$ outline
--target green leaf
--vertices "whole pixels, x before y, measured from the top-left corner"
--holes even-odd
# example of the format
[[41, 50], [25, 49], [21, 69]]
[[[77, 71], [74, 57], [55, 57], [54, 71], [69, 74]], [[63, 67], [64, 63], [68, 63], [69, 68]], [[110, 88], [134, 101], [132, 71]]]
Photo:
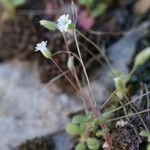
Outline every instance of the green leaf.
[[50, 30], [56, 30], [57, 26], [56, 28], [56, 23], [52, 22], [53, 21], [41, 20], [40, 23], [41, 25]]
[[76, 145], [75, 150], [86, 150], [85, 144], [84, 143], [80, 143]]
[[92, 124], [92, 131], [95, 132], [100, 124], [99, 123], [99, 119], [97, 119], [93, 121]]
[[88, 112], [86, 115], [86, 121], [89, 122], [93, 121], [93, 112]]
[[99, 120], [97, 120], [99, 124], [100, 126], [100, 124], [104, 124], [107, 120], [108, 119], [112, 116], [113, 113], [111, 112], [104, 112]]
[[85, 131], [87, 127], [86, 123], [81, 123], [80, 126], [81, 131], [84, 132]]
[[41, 51], [40, 51], [43, 55], [45, 58], [50, 59], [51, 57], [51, 51], [50, 53], [49, 49], [45, 48], [47, 49], [45, 49]]
[[148, 150], [150, 150], [150, 144], [148, 144], [147, 149]]
[[107, 133], [108, 133], [108, 130], [106, 129], [102, 129], [104, 130], [98, 130], [96, 133], [97, 138], [98, 137], [102, 137], [103, 136]]
[[77, 135], [81, 135], [82, 133], [82, 132], [79, 126], [75, 124], [70, 123], [70, 125], [69, 123], [66, 127], [66, 132], [71, 135], [73, 136]]
[[147, 131], [144, 130], [140, 132], [140, 135], [144, 137], [149, 137], [150, 135], [150, 133]]
[[103, 130], [98, 130], [96, 133], [96, 137], [102, 137], [104, 134]]
[[22, 5], [26, 3], [26, 0], [11, 0], [14, 7], [17, 7]]
[[74, 117], [73, 116], [72, 123], [79, 124], [87, 122], [86, 121], [86, 116], [82, 115], [78, 115]]
[[94, 0], [79, 0], [79, 4], [88, 6], [93, 4]]
[[93, 138], [88, 138], [87, 141], [87, 145], [90, 150], [98, 150], [100, 145], [99, 141], [97, 139]]
[[96, 8], [93, 10], [92, 9], [92, 13], [91, 11], [92, 16], [97, 17], [103, 15], [107, 9], [107, 3], [102, 3], [98, 4]]

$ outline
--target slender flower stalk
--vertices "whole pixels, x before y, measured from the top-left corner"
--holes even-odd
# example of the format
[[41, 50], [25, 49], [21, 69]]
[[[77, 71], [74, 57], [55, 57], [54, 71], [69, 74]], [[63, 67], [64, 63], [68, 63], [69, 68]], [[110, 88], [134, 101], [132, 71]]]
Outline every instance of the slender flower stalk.
[[71, 80], [63, 71], [59, 66], [54, 60], [55, 59], [51, 58], [51, 61], [55, 64], [58, 69], [65, 77], [71, 84], [75, 89], [77, 91], [80, 93], [82, 100], [83, 98], [83, 104], [84, 104], [87, 111], [88, 107], [89, 105], [90, 107], [90, 104], [88, 100], [88, 98], [85, 94], [80, 91], [81, 90], [77, 88]]
[[90, 92], [93, 100], [93, 104], [96, 105], [95, 100], [95, 99], [92, 88], [90, 83], [89, 78], [86, 71], [82, 58], [80, 50], [78, 43], [76, 32], [74, 29], [74, 36], [77, 49], [79, 55], [80, 61], [81, 59], [81, 64], [86, 78]]
[[[83, 66], [84, 72], [87, 79], [88, 84], [93, 98], [93, 100], [95, 100], [92, 90], [90, 83], [88, 79], [88, 78], [85, 67], [84, 66], [80, 52], [80, 48], [79, 47], [77, 38], [76, 31], [79, 31], [75, 29], [74, 30], [74, 35], [77, 48], [79, 55], [79, 56], [81, 59], [81, 63]], [[96, 48], [101, 54], [103, 56], [111, 71], [112, 73], [112, 69], [110, 64], [109, 61], [105, 55], [106, 54], [101, 51], [101, 50], [94, 42], [87, 38], [81, 33], [80, 35], [84, 38]], [[110, 150], [112, 150], [112, 141], [109, 135], [109, 133], [107, 133], [104, 137], [106, 145], [107, 145], [107, 149]], [[93, 113], [94, 113], [96, 118], [99, 119], [100, 119], [101, 115], [101, 112], [97, 109], [96, 105], [92, 105], [92, 108], [91, 106]], [[72, 10], [75, 17], [77, 20], [77, 11], [73, 0], [72, 1]], [[103, 125], [104, 124], [100, 125], [103, 130], [108, 129], [106, 125], [105, 124]]]
[[78, 30], [76, 28], [77, 33], [82, 37], [88, 42], [90, 43], [98, 50], [105, 60], [105, 61], [110, 69], [113, 75], [113, 73], [112, 67], [104, 52], [99, 48], [97, 44], [92, 41], [83, 34]]
[[[79, 88], [80, 93], [82, 88], [81, 87], [81, 86], [77, 73], [75, 67], [73, 67], [73, 70], [71, 72], [76, 81]], [[62, 33], [66, 47], [68, 54], [69, 57], [71, 57], [69, 47], [64, 33]], [[90, 106], [89, 105], [86, 101], [83, 101], [84, 106], [86, 114], [88, 111], [88, 107], [92, 107]], [[79, 56], [80, 63], [82, 64], [82, 60]]]

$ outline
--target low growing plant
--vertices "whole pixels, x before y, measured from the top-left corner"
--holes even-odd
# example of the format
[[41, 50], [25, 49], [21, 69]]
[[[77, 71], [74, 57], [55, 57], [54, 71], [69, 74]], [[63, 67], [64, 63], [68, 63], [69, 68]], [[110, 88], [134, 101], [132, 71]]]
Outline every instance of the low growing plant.
[[[61, 32], [63, 37], [66, 48], [67, 50], [63, 52], [68, 54], [68, 60], [67, 64], [68, 68], [75, 80], [77, 84], [74, 84], [70, 78], [64, 72], [61, 68], [53, 58], [53, 56], [60, 53], [51, 54], [51, 50], [48, 49], [47, 45], [47, 41], [43, 41], [36, 46], [36, 51], [40, 51], [46, 59], [48, 59], [54, 63], [60, 72], [70, 83], [80, 95], [85, 109], [85, 115], [78, 115], [73, 118], [71, 123], [66, 126], [66, 132], [72, 136], [77, 136], [78, 142], [76, 146], [76, 150], [86, 150], [87, 148], [90, 150], [98, 150], [101, 144], [103, 144], [103, 148], [108, 150], [112, 150], [112, 140], [109, 131], [108, 124], [106, 123], [113, 112], [123, 108], [124, 110], [124, 106], [120, 106], [112, 111], [107, 111], [102, 114], [101, 110], [97, 108], [97, 105], [95, 99], [88, 76], [83, 60], [82, 61], [81, 51], [78, 43], [77, 34], [81, 36], [88, 42], [96, 49], [100, 52], [113, 75], [116, 88], [115, 93], [119, 99], [119, 101], [122, 105], [122, 99], [127, 98], [126, 93], [126, 85], [132, 75], [137, 67], [138, 66], [143, 64], [150, 56], [150, 49], [148, 48], [144, 50], [136, 56], [133, 68], [129, 74], [124, 74], [115, 70], [111, 66], [111, 64], [107, 58], [105, 54], [100, 48], [99, 46], [89, 39], [82, 33], [76, 28], [76, 17], [77, 12], [74, 6], [73, 9], [73, 15], [72, 20], [69, 14], [64, 14], [59, 17], [56, 22], [45, 20], [41, 20], [40, 23], [41, 25], [50, 30], [53, 31], [57, 30]], [[81, 84], [77, 75], [75, 66], [74, 59], [77, 59], [80, 63], [82, 67], [86, 81], [88, 86], [89, 92], [88, 94], [81, 90]], [[70, 51], [66, 37], [66, 33], [73, 37], [75, 42], [78, 55], [75, 54]], [[83, 3], [86, 2], [88, 5], [94, 1], [79, 1]], [[99, 140], [101, 136], [105, 140], [101, 143]], [[125, 117], [127, 116], [122, 116]]]
[[106, 135], [109, 131], [105, 129], [101, 129], [100, 126], [100, 124], [104, 124], [105, 122], [108, 118], [108, 116], [103, 114], [101, 118], [99, 119], [94, 119], [93, 114], [94, 113], [90, 112], [85, 115], [77, 115], [74, 117], [73, 118], [71, 123], [69, 123], [66, 127], [66, 131], [69, 135], [77, 137], [78, 141], [75, 147], [75, 150], [88, 150], [86, 149], [93, 150], [98, 150], [100, 148], [100, 144], [103, 144], [98, 140], [102, 137]]

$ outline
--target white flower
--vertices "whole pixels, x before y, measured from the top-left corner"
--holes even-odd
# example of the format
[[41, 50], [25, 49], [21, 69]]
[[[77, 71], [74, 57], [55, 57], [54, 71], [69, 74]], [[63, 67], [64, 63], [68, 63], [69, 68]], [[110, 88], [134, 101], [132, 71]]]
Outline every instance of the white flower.
[[116, 127], [121, 126], [119, 127], [123, 127], [128, 124], [128, 121], [120, 120], [121, 121], [117, 121], [116, 126]]
[[42, 50], [47, 49], [47, 41], [42, 41], [41, 43], [37, 43], [36, 48], [35, 46], [36, 50], [34, 51], [44, 51]]
[[35, 48], [36, 50], [34, 51], [40, 51], [44, 56], [45, 57], [49, 59], [51, 56], [51, 54], [47, 47], [47, 41], [42, 41], [41, 43], [37, 43], [36, 47]]
[[71, 23], [71, 20], [69, 18], [69, 14], [65, 15], [65, 14], [61, 16], [60, 16], [57, 21], [57, 28], [62, 32], [67, 32], [68, 28]]

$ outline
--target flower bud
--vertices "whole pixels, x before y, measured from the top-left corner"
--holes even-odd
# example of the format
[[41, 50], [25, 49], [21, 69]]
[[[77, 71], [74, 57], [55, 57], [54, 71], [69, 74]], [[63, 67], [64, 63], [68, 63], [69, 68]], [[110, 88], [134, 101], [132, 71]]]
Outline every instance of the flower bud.
[[114, 78], [114, 80], [115, 86], [117, 91], [116, 92], [116, 96], [117, 94], [118, 98], [123, 99], [123, 94], [124, 86], [122, 81], [120, 77], [118, 77]]
[[149, 47], [145, 49], [138, 54], [135, 59], [135, 62], [134, 62], [136, 66], [143, 65], [150, 57], [150, 47]]
[[67, 65], [68, 69], [72, 71], [72, 70], [74, 66], [74, 57], [72, 56], [70, 56], [68, 60]]

